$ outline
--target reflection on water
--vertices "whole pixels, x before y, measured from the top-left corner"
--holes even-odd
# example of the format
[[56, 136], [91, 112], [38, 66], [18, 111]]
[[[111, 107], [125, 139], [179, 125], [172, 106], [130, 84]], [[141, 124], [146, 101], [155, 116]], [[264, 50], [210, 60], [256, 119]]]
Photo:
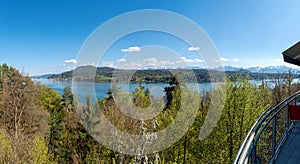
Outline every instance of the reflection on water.
[[[52, 80], [44, 79], [40, 78], [42, 79], [33, 79], [34, 81], [47, 86], [57, 91], [58, 91], [58, 93], [62, 95], [64, 90], [65, 86], [69, 86], [73, 87], [73, 90], [76, 90], [76, 95], [80, 100], [81, 102], [85, 101], [85, 97], [88, 95], [97, 97], [97, 99], [102, 99], [108, 96], [107, 94], [108, 90], [111, 86], [112, 83], [108, 82], [95, 83], [91, 82], [76, 82], [76, 86], [72, 86], [72, 82], [61, 82]], [[157, 97], [163, 97], [165, 93], [164, 92], [164, 88], [170, 84], [167, 83], [142, 83], [141, 85], [149, 89], [152, 96]], [[198, 86], [199, 88], [199, 92], [205, 92], [210, 90], [211, 86], [215, 86], [218, 84], [214, 83], [192, 83], [188, 85], [195, 87]], [[119, 86], [121, 91], [127, 91], [132, 92], [141, 84], [135, 83], [131, 83], [128, 85], [124, 83], [118, 84], [118, 88]]]
[[[73, 82], [61, 82], [42, 78], [40, 79], [32, 79], [36, 82], [38, 82], [51, 88], [57, 91], [58, 91], [58, 93], [62, 95], [64, 90], [65, 86], [69, 86], [73, 87], [73, 90], [76, 90], [77, 93], [75, 93], [78, 98], [79, 98], [81, 102], [85, 102], [86, 95], [90, 95], [92, 98], [95, 97], [100, 100], [108, 96], [107, 93], [109, 88], [111, 88], [111, 83], [109, 82], [93, 83], [95, 82], [76, 82], [76, 86], [72, 86], [72, 83]], [[149, 89], [151, 94], [152, 95], [156, 97], [163, 97], [165, 93], [164, 92], [164, 88], [170, 84], [167, 83], [142, 83], [141, 85], [145, 87]], [[211, 89], [211, 87], [216, 87], [217, 83], [192, 83], [188, 85], [195, 87], [196, 86], [200, 87], [198, 88], [199, 92], [201, 93], [212, 90]], [[124, 83], [125, 84], [118, 84], [118, 88], [119, 86], [121, 91], [126, 91], [133, 92], [137, 86], [141, 84], [135, 83], [131, 83], [128, 85]], [[275, 85], [273, 81], [271, 80], [265, 80], [266, 85], [271, 88]], [[251, 80], [248, 81], [251, 83], [255, 83], [253, 84], [261, 85], [261, 81]], [[294, 79], [293, 83], [294, 82], [299, 82], [299, 79]]]

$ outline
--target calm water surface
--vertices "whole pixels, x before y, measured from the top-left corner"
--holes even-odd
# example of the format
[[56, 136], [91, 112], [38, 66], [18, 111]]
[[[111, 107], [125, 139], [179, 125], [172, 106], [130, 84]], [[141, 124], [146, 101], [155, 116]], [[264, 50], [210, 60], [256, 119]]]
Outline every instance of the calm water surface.
[[[70, 86], [76, 93], [75, 94], [80, 100], [81, 102], [85, 102], [86, 96], [89, 95], [93, 98], [102, 99], [108, 96], [107, 94], [108, 90], [111, 86], [112, 83], [108, 82], [95, 83], [93, 82], [76, 82], [76, 86], [72, 86], [72, 82], [63, 82], [55, 81], [41, 78], [39, 79], [32, 79], [36, 82], [38, 82], [51, 88], [57, 91], [58, 91], [58, 93], [62, 95], [63, 91], [66, 86]], [[166, 83], [142, 83], [142, 86], [149, 89], [151, 94], [152, 95], [156, 97], [163, 97], [165, 93], [163, 89], [170, 84]], [[198, 86], [199, 90], [197, 90], [201, 93], [208, 91], [210, 91], [212, 87], [216, 87], [218, 83], [191, 83], [187, 85], [189, 85], [194, 87]], [[130, 83], [129, 85], [125, 84], [118, 84], [118, 87], [119, 85], [121, 91], [126, 91], [133, 92], [136, 87], [140, 85], [141, 84], [135, 83]], [[266, 80], [267, 85], [271, 88], [274, 87], [274, 83], [270, 80]], [[262, 81], [250, 80], [248, 81], [251, 83], [255, 83], [253, 84], [260, 85]], [[294, 79], [293, 82], [299, 82], [299, 79]]]
[[[91, 82], [76, 82], [76, 86], [72, 86], [72, 82], [64, 82], [56, 81], [45, 79], [39, 78], [41, 79], [33, 79], [34, 81], [47, 86], [55, 90], [60, 94], [62, 95], [63, 91], [66, 86], [70, 86], [80, 100], [80, 101], [84, 101], [86, 96], [89, 95], [92, 97], [96, 97], [98, 99], [102, 99], [108, 96], [107, 93], [109, 88], [111, 88], [112, 83], [108, 82], [95, 83]], [[163, 91], [164, 87], [169, 86], [169, 84], [167, 83], [142, 83], [141, 85], [150, 90], [151, 95], [155, 96], [156, 97], [160, 97], [164, 96], [165, 92]], [[217, 86], [217, 83], [192, 83], [188, 85], [192, 85], [195, 89], [197, 85], [199, 88], [199, 92], [211, 91], [211, 86]], [[119, 85], [121, 91], [126, 91], [133, 92], [136, 87], [140, 85], [141, 84], [135, 83], [130, 83], [129, 85], [125, 84], [118, 84], [118, 87]]]

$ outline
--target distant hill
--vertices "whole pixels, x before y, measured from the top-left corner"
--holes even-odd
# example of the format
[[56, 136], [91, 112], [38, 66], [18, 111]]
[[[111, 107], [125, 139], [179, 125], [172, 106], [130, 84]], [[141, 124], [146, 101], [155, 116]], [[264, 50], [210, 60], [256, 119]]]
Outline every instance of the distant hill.
[[[194, 77], [196, 77], [197, 82], [210, 82], [223, 80], [222, 77], [222, 72], [216, 70], [198, 69], [192, 69], [193, 71], [192, 73], [190, 69], [157, 69], [135, 70], [124, 70], [107, 67], [83, 66], [75, 68], [77, 75], [75, 80], [80, 81], [86, 81], [109, 82], [115, 78], [121, 81], [126, 81], [127, 76], [132, 78], [127, 80], [133, 82], [137, 82], [156, 83], [160, 82], [164, 83], [169, 82], [174, 75], [180, 73], [182, 77], [188, 81], [193, 82], [195, 81]], [[225, 66], [224, 68], [226, 75], [230, 78], [232, 78], [238, 74], [245, 77], [248, 73], [250, 80], [261, 80], [262, 78], [266, 79], [270, 79], [274, 78], [278, 74], [287, 73], [289, 69], [282, 67], [275, 67], [257, 68], [253, 67], [248, 69]], [[50, 75], [46, 76], [46, 78], [54, 80], [63, 81], [71, 81], [73, 76], [73, 71], [67, 71], [60, 74]], [[210, 77], [210, 72], [213, 72], [214, 74], [219, 76]], [[285, 71], [280, 71], [280, 68], [284, 68]], [[295, 73], [294, 69], [292, 73]]]
[[300, 69], [291, 68], [283, 65], [279, 66], [270, 66], [262, 68], [263, 67], [251, 67], [246, 70], [248, 70], [252, 72], [268, 73], [285, 73], [291, 70], [291, 71], [295, 73], [296, 72], [300, 72]]
[[48, 78], [57, 74], [45, 74], [43, 75], [36, 75], [30, 77], [32, 78]]
[[291, 70], [294, 73], [300, 72], [300, 69], [292, 68], [282, 65], [278, 66], [274, 66], [262, 67], [254, 67], [246, 68], [240, 67], [228, 66], [224, 66], [225, 71], [235, 71], [246, 70], [253, 73], [272, 73], [270, 74], [277, 73], [286, 73]]

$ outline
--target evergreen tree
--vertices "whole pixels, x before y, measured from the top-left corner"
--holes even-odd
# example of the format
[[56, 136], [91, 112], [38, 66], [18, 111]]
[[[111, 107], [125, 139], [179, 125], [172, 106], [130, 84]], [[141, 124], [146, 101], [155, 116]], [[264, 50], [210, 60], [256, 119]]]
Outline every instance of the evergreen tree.
[[165, 100], [166, 104], [164, 108], [164, 110], [169, 109], [171, 105], [173, 98], [173, 93], [176, 89], [178, 91], [180, 89], [179, 80], [178, 82], [177, 78], [180, 78], [179, 75], [177, 76], [173, 76], [170, 81], [169, 84], [169, 86], [164, 88], [165, 94], [166, 92]]

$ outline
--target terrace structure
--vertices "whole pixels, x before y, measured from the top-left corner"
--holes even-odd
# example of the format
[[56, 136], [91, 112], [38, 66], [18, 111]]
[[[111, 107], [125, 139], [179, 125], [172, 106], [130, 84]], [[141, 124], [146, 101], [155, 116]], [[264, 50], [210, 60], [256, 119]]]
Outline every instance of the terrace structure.
[[[277, 105], [267, 108], [260, 116], [253, 125], [249, 131], [245, 139], [241, 145], [235, 159], [234, 164], [243, 163], [270, 163], [287, 164], [300, 163], [300, 94], [300, 90], [288, 97]], [[300, 66], [300, 41], [282, 53], [284, 61], [295, 65]]]

